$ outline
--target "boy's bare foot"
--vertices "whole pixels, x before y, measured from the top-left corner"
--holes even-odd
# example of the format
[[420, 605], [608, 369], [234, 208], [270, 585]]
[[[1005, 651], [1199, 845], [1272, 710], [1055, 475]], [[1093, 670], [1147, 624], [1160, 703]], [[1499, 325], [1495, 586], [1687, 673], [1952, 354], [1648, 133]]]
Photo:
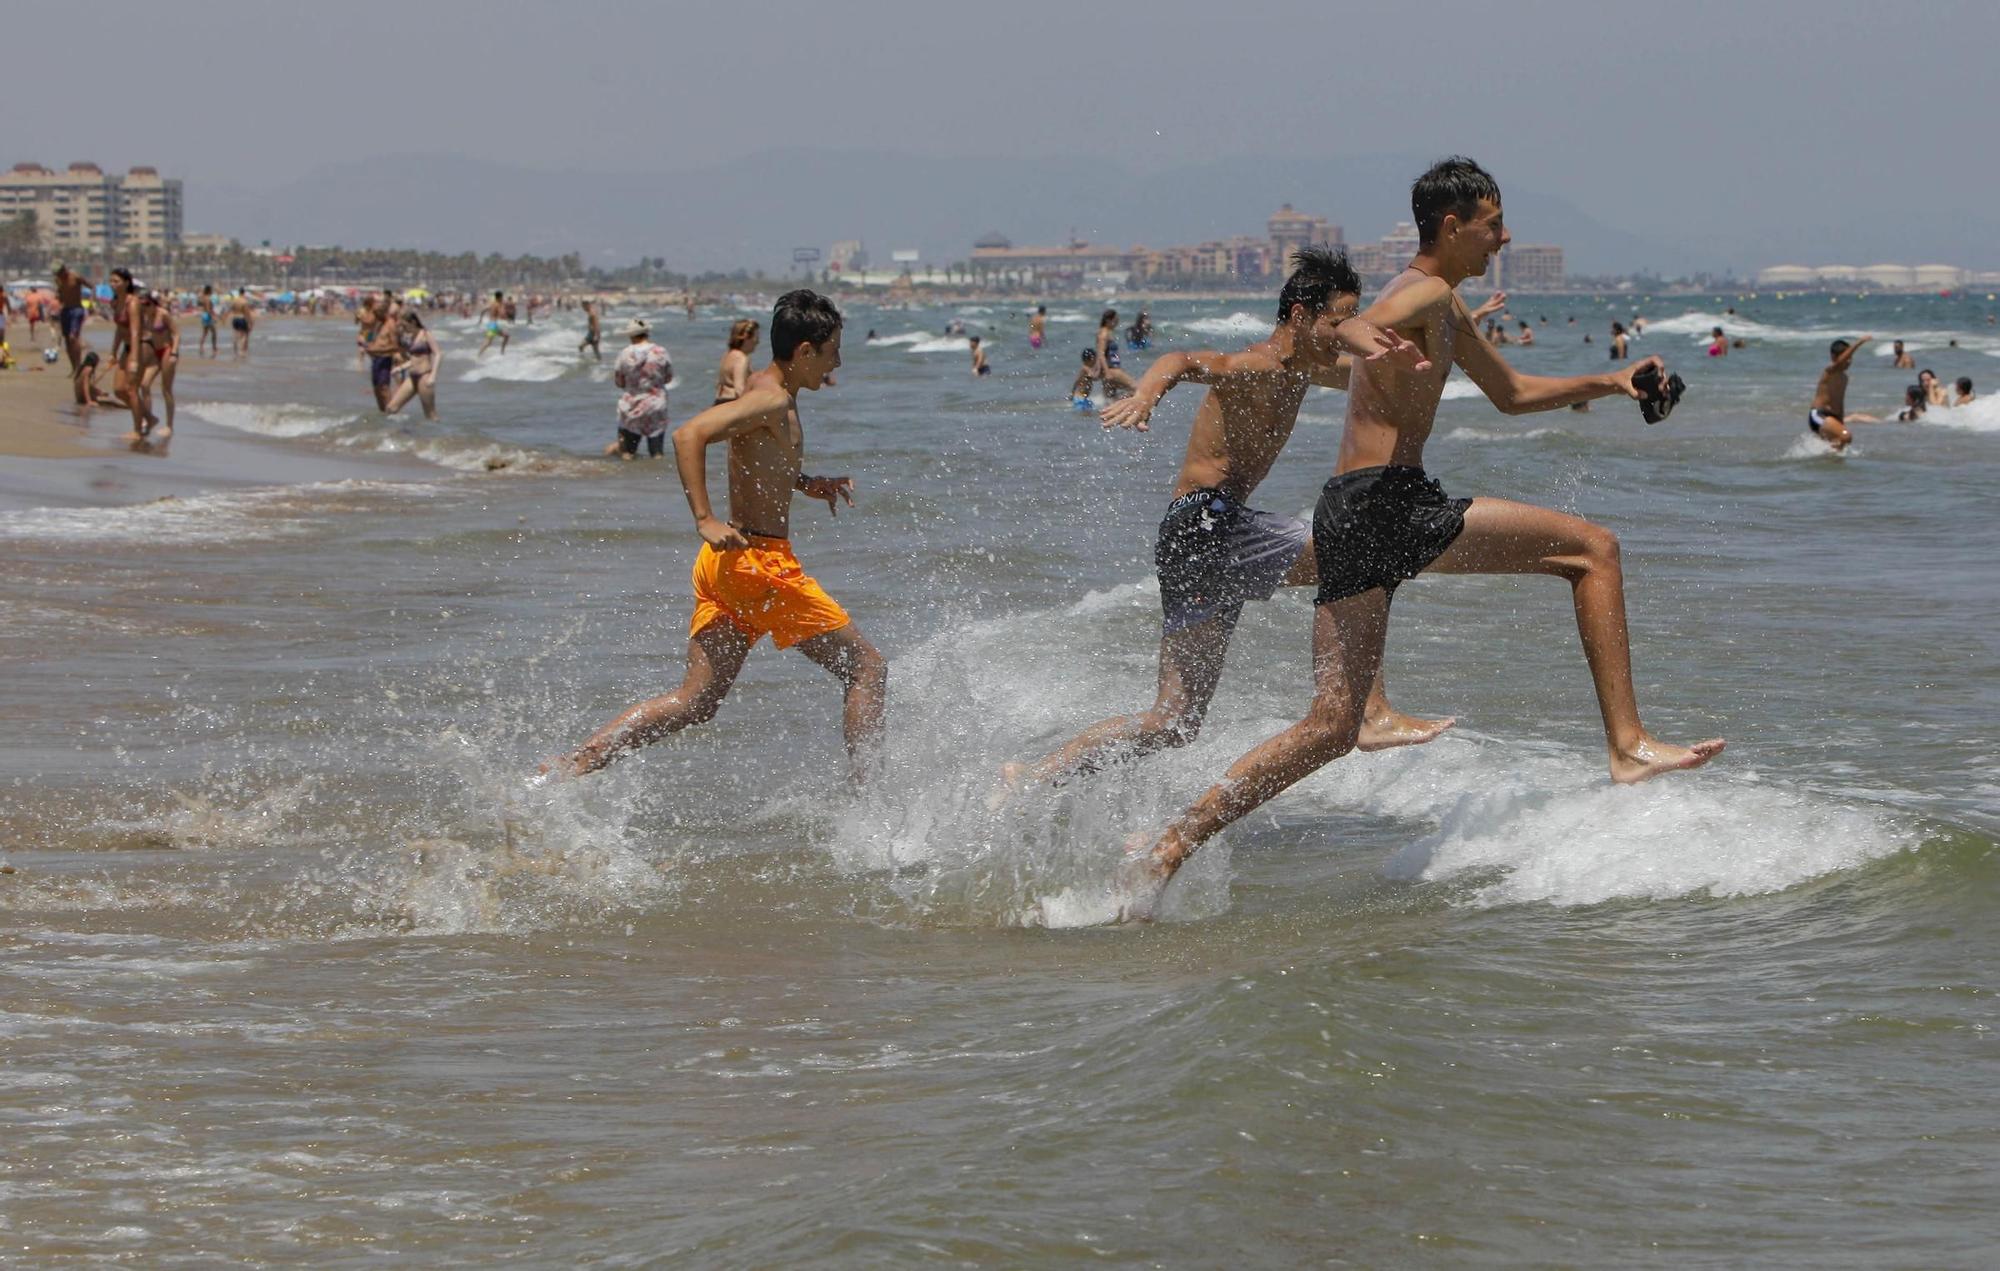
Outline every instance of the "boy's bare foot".
[[1433, 740], [1455, 724], [1457, 718], [1426, 719], [1409, 715], [1392, 709], [1379, 715], [1366, 718], [1358, 735], [1356, 750], [1370, 752], [1426, 743]]
[[1115, 885], [1119, 898], [1119, 908], [1116, 920], [1120, 922], [1151, 921], [1162, 893], [1173, 872], [1173, 867], [1162, 865], [1150, 836], [1142, 830], [1127, 837], [1115, 875]]
[[1638, 783], [1668, 772], [1687, 770], [1704, 765], [1724, 750], [1726, 742], [1720, 738], [1699, 742], [1689, 748], [1661, 742], [1643, 735], [1640, 744], [1625, 752], [1614, 751], [1611, 757], [1611, 774], [1614, 781], [1623, 784]]

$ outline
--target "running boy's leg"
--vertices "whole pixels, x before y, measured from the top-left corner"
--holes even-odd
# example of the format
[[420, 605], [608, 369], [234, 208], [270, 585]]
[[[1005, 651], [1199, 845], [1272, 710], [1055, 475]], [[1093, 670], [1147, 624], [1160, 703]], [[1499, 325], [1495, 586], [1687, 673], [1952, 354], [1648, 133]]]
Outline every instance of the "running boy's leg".
[[1009, 785], [1059, 783], [1071, 776], [1096, 771], [1109, 762], [1138, 758], [1162, 749], [1190, 744], [1197, 737], [1220, 677], [1234, 623], [1234, 616], [1213, 619], [1162, 636], [1156, 697], [1152, 707], [1141, 713], [1108, 718], [1090, 726], [1056, 752], [1031, 767], [1013, 764], [1003, 767], [1003, 776]]
[[1162, 883], [1207, 839], [1306, 776], [1355, 748], [1370, 687], [1379, 670], [1387, 627], [1389, 594], [1380, 588], [1315, 607], [1313, 638], [1314, 699], [1305, 718], [1246, 754], [1210, 789], [1166, 828], [1151, 851], [1147, 867]]
[[852, 779], [856, 785], [864, 784], [878, 768], [883, 744], [887, 665], [882, 656], [851, 623], [836, 630], [800, 641], [796, 646], [800, 652], [840, 680], [844, 692], [843, 735], [850, 759]]
[[556, 764], [567, 775], [581, 775], [603, 768], [629, 750], [652, 743], [689, 726], [712, 719], [740, 671], [755, 640], [724, 619], [708, 623], [690, 639], [684, 680], [673, 692], [633, 705], [596, 733], [585, 743]]
[[[1456, 717], [1429, 719], [1410, 715], [1393, 708], [1387, 698], [1383, 670], [1379, 664], [1369, 692], [1356, 750], [1368, 753], [1432, 741], [1456, 723]], [[1310, 538], [1300, 556], [1282, 582], [1283, 586], [1314, 586], [1318, 580], [1316, 555]]]
[[1476, 498], [1467, 510], [1461, 535], [1429, 566], [1428, 573], [1545, 574], [1564, 578], [1572, 584], [1576, 620], [1602, 714], [1614, 781], [1635, 782], [1669, 771], [1699, 767], [1724, 749], [1723, 740], [1716, 739], [1685, 747], [1655, 741], [1641, 726], [1632, 680], [1618, 540], [1610, 531], [1577, 517], [1507, 500]]

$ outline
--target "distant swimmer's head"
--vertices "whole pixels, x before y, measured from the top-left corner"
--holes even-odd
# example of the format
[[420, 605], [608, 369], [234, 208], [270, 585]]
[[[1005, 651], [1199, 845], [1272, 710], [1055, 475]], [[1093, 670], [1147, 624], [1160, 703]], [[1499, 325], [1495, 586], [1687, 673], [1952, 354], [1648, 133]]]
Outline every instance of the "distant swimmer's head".
[[1852, 346], [1845, 340], [1835, 339], [1830, 346], [1830, 356], [1836, 360]]
[[1105, 309], [1102, 314], [1100, 320], [1100, 328], [1115, 326], [1118, 316], [1116, 309]]
[[1095, 350], [1091, 348], [1086, 348], [1081, 351], [1081, 361], [1084, 366], [1094, 366], [1097, 360]]
[[757, 321], [748, 319], [738, 319], [732, 325], [728, 339], [727, 347], [732, 350], [739, 350], [748, 353], [757, 345], [761, 327]]
[[1041, 315], [1046, 315], [1047, 312], [1046, 305], [1037, 305], [1037, 313]]
[[1722, 327], [1718, 326], [1712, 328], [1710, 336], [1714, 339], [1720, 340], [1724, 338], [1724, 331]]
[[1311, 332], [1315, 348], [1330, 352], [1333, 328], [1358, 312], [1361, 283], [1344, 249], [1325, 245], [1302, 247], [1293, 254], [1294, 269], [1280, 293], [1277, 322], [1296, 325], [1295, 336]]
[[1436, 162], [1412, 186], [1412, 208], [1419, 235], [1420, 250], [1437, 254], [1447, 265], [1449, 272], [1469, 277], [1484, 275], [1489, 259], [1512, 239], [1503, 221], [1501, 194], [1495, 179], [1470, 158], [1455, 156]]
[[502, 301], [504, 297], [502, 290], [496, 290], [493, 294], [494, 301]]
[[843, 319], [831, 300], [809, 289], [797, 289], [780, 297], [774, 308], [771, 325], [773, 358], [796, 368], [799, 387], [817, 390], [829, 375], [841, 365], [840, 341]]
[[1614, 336], [1620, 336], [1626, 334], [1626, 327], [1621, 323], [1615, 320], [1610, 323], [1611, 334]]
[[1957, 392], [1968, 397], [1972, 395], [1974, 388], [1974, 381], [1969, 377], [1959, 377], [1955, 382], [1954, 386]]
[[1918, 384], [1913, 384], [1906, 387], [1905, 400], [1906, 407], [1910, 407], [1921, 411], [1927, 401], [1927, 393], [1924, 387]]
[[1927, 387], [1936, 380], [1936, 376], [1933, 370], [1929, 368], [1925, 368], [1920, 371], [1919, 382]]
[[978, 335], [972, 335], [968, 337], [970, 347], [975, 349], [980, 345], [981, 339]]

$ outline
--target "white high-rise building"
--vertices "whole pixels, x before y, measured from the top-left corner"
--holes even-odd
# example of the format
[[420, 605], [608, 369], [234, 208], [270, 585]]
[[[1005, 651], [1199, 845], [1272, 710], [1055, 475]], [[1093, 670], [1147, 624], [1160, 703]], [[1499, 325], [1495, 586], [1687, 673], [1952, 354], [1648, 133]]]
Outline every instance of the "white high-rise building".
[[181, 180], [163, 178], [154, 167], [138, 166], [123, 176], [107, 174], [95, 163], [76, 162], [60, 173], [36, 163], [21, 163], [0, 177], [0, 221], [28, 213], [34, 214], [42, 243], [53, 251], [99, 254], [129, 249], [156, 250], [179, 246], [183, 228], [183, 197]]

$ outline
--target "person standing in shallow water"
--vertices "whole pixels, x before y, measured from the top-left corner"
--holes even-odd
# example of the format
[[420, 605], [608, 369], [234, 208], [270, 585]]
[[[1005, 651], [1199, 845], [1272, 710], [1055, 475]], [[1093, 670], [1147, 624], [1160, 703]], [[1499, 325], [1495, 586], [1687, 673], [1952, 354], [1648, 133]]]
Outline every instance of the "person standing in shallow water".
[[598, 362], [602, 362], [601, 345], [601, 321], [596, 301], [587, 299], [582, 302], [582, 309], [587, 321], [587, 328], [584, 338], [578, 347], [579, 354], [588, 348]]
[[1148, 846], [1144, 835], [1128, 845], [1147, 890], [1128, 911], [1139, 917], [1187, 858], [1215, 834], [1357, 745], [1369, 690], [1380, 668], [1391, 599], [1398, 584], [1421, 573], [1540, 574], [1563, 578], [1572, 588], [1576, 620], [1602, 716], [1612, 779], [1624, 784], [1702, 766], [1724, 750], [1721, 738], [1681, 747], [1654, 739], [1641, 722], [1632, 683], [1620, 550], [1611, 532], [1574, 516], [1497, 498], [1449, 499], [1421, 466], [1446, 376], [1455, 364], [1505, 414], [1550, 410], [1617, 393], [1639, 399], [1632, 377], [1642, 370], [1665, 371], [1661, 359], [1651, 357], [1613, 374], [1557, 378], [1520, 374], [1484, 339], [1455, 291], [1460, 282], [1482, 275], [1508, 241], [1497, 182], [1470, 159], [1452, 158], [1433, 166], [1412, 187], [1412, 206], [1421, 246], [1410, 264], [1360, 317], [1417, 344], [1429, 359], [1421, 369], [1390, 360], [1354, 364], [1336, 473], [1323, 489], [1314, 515], [1313, 540], [1318, 578], [1313, 637], [1314, 697], [1304, 719], [1250, 751]]
[[746, 389], [750, 373], [751, 359], [759, 340], [760, 324], [754, 320], [740, 319], [732, 324], [727, 347], [721, 361], [713, 404], [718, 405], [738, 399]]
[[1046, 305], [1038, 305], [1034, 313], [1030, 316], [1028, 338], [1031, 349], [1039, 349], [1044, 345], [1047, 320]]
[[613, 382], [623, 391], [617, 406], [618, 436], [605, 453], [622, 455], [627, 461], [637, 458], [642, 442], [652, 458], [663, 455], [669, 422], [667, 387], [674, 374], [667, 350], [650, 340], [650, 327], [643, 319], [633, 318], [624, 329], [629, 342], [614, 364]]

